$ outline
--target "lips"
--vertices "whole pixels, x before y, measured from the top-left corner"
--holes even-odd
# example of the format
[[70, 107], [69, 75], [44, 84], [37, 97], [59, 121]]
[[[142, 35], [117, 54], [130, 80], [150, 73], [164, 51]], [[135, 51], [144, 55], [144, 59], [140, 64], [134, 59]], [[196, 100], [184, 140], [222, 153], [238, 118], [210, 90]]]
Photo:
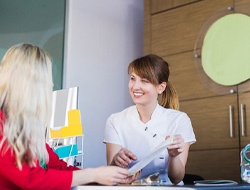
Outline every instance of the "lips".
[[143, 95], [145, 93], [137, 92], [133, 92], [133, 93], [135, 97], [139, 97]]

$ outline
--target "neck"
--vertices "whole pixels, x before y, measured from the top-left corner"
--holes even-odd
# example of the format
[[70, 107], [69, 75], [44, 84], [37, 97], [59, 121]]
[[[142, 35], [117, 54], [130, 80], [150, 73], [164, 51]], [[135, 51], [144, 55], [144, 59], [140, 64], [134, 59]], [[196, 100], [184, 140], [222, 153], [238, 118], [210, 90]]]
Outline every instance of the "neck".
[[143, 123], [147, 123], [150, 120], [153, 113], [157, 105], [157, 103], [156, 103], [152, 105], [142, 106], [144, 105], [136, 105], [136, 107], [140, 117], [140, 119]]

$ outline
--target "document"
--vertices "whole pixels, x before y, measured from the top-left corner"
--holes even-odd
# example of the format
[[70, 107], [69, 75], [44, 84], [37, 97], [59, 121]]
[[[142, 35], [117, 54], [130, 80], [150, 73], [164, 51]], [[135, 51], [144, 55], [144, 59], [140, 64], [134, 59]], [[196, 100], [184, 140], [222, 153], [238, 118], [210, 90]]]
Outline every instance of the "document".
[[143, 159], [137, 163], [129, 169], [129, 176], [133, 175], [139, 171], [147, 165], [160, 153], [166, 148], [173, 143], [173, 137], [169, 137], [169, 138], [161, 143], [147, 156]]
[[233, 185], [237, 185], [238, 183], [234, 181], [230, 180], [197, 180], [199, 181], [195, 181], [195, 185], [198, 186], [218, 186]]

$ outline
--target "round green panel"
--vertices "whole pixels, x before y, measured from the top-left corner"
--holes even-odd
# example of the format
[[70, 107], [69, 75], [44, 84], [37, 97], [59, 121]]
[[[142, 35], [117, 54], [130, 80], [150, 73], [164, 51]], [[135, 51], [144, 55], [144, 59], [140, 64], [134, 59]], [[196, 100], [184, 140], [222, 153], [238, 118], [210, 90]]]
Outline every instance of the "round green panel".
[[206, 34], [203, 43], [201, 55], [202, 61], [202, 66], [206, 74], [215, 82], [219, 84], [227, 86], [236, 85], [245, 81], [250, 78], [250, 17], [246, 15], [236, 13], [238, 14], [233, 14], [227, 15], [219, 19], [211, 25]]

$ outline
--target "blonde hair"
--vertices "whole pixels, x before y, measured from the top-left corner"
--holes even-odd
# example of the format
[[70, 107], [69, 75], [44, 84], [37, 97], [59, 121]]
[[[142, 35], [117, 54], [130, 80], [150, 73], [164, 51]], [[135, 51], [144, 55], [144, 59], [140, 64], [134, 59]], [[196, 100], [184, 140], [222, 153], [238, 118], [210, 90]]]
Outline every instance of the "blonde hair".
[[36, 46], [29, 44], [18, 44], [13, 46], [7, 51], [2, 60], [0, 66], [0, 108], [3, 112], [5, 117], [3, 124], [2, 134], [3, 138], [0, 144], [2, 155], [9, 148], [15, 153], [17, 166], [21, 169], [23, 164], [26, 163], [31, 166], [36, 166], [37, 161], [42, 160], [48, 163], [48, 154], [46, 150], [45, 134], [51, 115], [51, 100], [53, 84], [52, 79], [52, 61], [50, 55], [45, 51]]
[[130, 74], [133, 72], [142, 78], [145, 78], [155, 85], [158, 85], [164, 82], [167, 84], [166, 88], [163, 92], [163, 93], [158, 96], [158, 101], [160, 105], [166, 108], [169, 108], [178, 110], [179, 108], [179, 100], [178, 95], [175, 89], [172, 84], [168, 81], [170, 73], [168, 64], [165, 60], [158, 56], [153, 54], [149, 54], [139, 58], [131, 62], [128, 67], [128, 74]]

